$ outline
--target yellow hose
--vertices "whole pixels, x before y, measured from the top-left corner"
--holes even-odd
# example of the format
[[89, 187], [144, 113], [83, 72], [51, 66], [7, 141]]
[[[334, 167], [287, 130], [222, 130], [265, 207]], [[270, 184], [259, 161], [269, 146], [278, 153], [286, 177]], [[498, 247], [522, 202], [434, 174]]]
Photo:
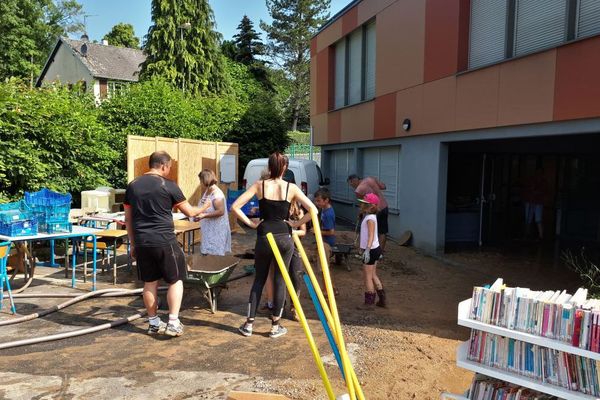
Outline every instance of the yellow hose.
[[[309, 261], [303, 246], [297, 234], [298, 233], [292, 233], [293, 239], [298, 250], [308, 275], [311, 280], [317, 296], [325, 315], [329, 326], [332, 332], [339, 350], [339, 341], [337, 331], [334, 330], [333, 318], [329, 309], [329, 307], [324, 297], [319, 283]], [[349, 363], [350, 371], [357, 396], [359, 400], [365, 400], [364, 395], [356, 374], [351, 363]]]
[[346, 384], [348, 391], [351, 400], [356, 400], [356, 396], [354, 388], [354, 384], [350, 370], [350, 361], [346, 349], [337, 308], [335, 296], [329, 271], [328, 262], [327, 258], [325, 254], [321, 230], [318, 215], [314, 208], [310, 208], [310, 212], [316, 239], [317, 247], [321, 264], [325, 285], [329, 300], [330, 308], [334, 323], [333, 330], [336, 334], [339, 344], [338, 349], [340, 353], [344, 371], [346, 371], [345, 376]]
[[304, 314], [299, 300], [287, 270], [287, 267], [284, 263], [279, 250], [272, 233], [268, 233], [267, 238], [287, 287], [295, 309], [298, 315], [311, 349], [315, 362], [317, 366], [327, 393], [330, 400], [335, 400], [335, 396], [326, 372], [320, 355]]

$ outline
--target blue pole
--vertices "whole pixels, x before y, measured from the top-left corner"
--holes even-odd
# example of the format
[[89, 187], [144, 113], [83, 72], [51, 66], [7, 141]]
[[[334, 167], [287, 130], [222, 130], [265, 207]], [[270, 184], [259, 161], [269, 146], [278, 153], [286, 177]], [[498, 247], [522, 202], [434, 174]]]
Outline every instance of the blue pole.
[[304, 274], [303, 278], [308, 289], [309, 294], [312, 300], [316, 310], [329, 342], [341, 372], [345, 381], [345, 376], [341, 359], [337, 345], [334, 339], [331, 331], [326, 320], [323, 310], [319, 301], [317, 297], [316, 293], [309, 276], [306, 274]]

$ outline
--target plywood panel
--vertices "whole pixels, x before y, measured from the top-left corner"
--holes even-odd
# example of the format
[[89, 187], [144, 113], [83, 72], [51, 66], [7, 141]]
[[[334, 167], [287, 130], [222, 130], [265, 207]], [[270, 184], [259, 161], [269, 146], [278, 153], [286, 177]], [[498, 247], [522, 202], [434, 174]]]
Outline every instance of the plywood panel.
[[[153, 138], [134, 136], [128, 136], [128, 180], [130, 181], [148, 171], [148, 160], [151, 153], [160, 150], [167, 151], [174, 160], [169, 178], [175, 181], [191, 204], [197, 204], [201, 196], [201, 189], [199, 184], [198, 173], [204, 168], [212, 169], [219, 180], [219, 160], [221, 154], [230, 154], [235, 155], [237, 165], [238, 147], [236, 143], [211, 142], [188, 139]], [[237, 189], [237, 178], [235, 183], [227, 184], [218, 184], [225, 193], [228, 188]], [[236, 179], [238, 175], [236, 170]]]

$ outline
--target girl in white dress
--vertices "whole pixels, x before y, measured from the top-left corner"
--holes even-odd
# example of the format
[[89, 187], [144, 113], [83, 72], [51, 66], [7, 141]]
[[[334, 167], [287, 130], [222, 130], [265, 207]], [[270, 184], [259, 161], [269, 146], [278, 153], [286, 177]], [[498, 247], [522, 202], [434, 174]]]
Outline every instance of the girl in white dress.
[[216, 176], [212, 170], [205, 169], [200, 172], [199, 177], [202, 187], [205, 189], [199, 205], [204, 211], [195, 218], [200, 221], [200, 225], [202, 237], [201, 244], [201, 253], [205, 255], [224, 255], [231, 251], [231, 234], [226, 204], [225, 196], [217, 184]]

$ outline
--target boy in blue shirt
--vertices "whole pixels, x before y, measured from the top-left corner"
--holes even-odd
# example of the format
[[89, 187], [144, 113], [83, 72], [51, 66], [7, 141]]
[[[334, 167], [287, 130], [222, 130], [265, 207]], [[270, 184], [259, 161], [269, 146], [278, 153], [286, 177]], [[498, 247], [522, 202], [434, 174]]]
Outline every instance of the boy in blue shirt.
[[314, 202], [321, 212], [321, 228], [323, 240], [332, 247], [335, 246], [335, 213], [331, 203], [331, 196], [329, 190], [325, 188], [320, 188], [315, 193], [314, 198]]

